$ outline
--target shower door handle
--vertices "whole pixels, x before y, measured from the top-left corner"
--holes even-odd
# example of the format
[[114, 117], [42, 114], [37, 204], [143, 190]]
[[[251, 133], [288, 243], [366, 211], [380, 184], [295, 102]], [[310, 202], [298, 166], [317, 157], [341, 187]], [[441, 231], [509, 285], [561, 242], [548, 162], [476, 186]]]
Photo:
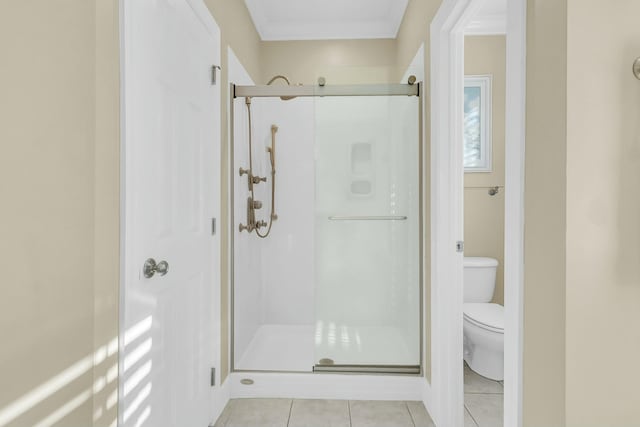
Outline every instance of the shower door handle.
[[166, 261], [162, 261], [158, 263], [152, 258], [148, 258], [145, 262], [143, 266], [143, 273], [145, 278], [152, 278], [157, 272], [161, 277], [167, 274], [169, 267], [168, 263]]
[[394, 220], [402, 221], [407, 220], [407, 216], [329, 216], [328, 219], [334, 221], [356, 221], [360, 220], [373, 221], [396, 221]]

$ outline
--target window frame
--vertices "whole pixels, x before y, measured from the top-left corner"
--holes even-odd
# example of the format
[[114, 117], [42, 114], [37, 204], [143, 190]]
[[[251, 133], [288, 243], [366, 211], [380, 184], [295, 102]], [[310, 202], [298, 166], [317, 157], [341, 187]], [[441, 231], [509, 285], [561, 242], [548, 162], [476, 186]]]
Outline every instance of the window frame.
[[[492, 164], [492, 83], [493, 75], [465, 75], [464, 82], [464, 91], [468, 88], [480, 88], [480, 158], [478, 166], [464, 166], [464, 173], [488, 173], [493, 171]], [[464, 139], [463, 141], [463, 163], [464, 161]], [[463, 129], [463, 139], [465, 134]]]

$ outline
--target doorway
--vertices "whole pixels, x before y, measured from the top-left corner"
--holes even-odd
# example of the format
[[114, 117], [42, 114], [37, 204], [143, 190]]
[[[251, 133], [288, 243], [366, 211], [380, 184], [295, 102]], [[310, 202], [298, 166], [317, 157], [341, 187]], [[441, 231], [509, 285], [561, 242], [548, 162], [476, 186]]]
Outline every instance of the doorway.
[[[432, 155], [431, 195], [432, 199], [432, 268], [431, 275], [432, 297], [432, 356], [433, 370], [432, 387], [434, 416], [439, 425], [463, 425], [464, 413], [463, 356], [464, 171], [463, 166], [464, 38], [465, 30], [485, 2], [478, 0], [445, 0], [431, 25]], [[504, 215], [504, 306], [504, 426], [522, 426], [522, 320], [524, 189], [524, 145], [526, 0], [509, 1], [506, 16], [506, 79]], [[460, 144], [449, 144], [458, 140]]]

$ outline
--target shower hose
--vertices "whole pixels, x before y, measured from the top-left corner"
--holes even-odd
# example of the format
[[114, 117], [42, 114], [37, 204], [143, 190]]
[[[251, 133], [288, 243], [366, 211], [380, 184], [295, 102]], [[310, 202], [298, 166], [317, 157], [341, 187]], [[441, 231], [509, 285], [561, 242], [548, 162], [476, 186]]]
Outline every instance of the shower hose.
[[[256, 235], [261, 238], [266, 238], [270, 233], [272, 228], [273, 222], [276, 217], [275, 212], [275, 176], [276, 172], [275, 167], [275, 145], [274, 141], [277, 128], [276, 126], [272, 126], [271, 130], [272, 134], [272, 146], [267, 149], [270, 154], [271, 176], [271, 204], [268, 227], [264, 234], [261, 233], [258, 227], [255, 228]], [[252, 125], [251, 102], [251, 98], [247, 97], [245, 101], [248, 113], [248, 125], [249, 159], [249, 166], [250, 174], [249, 179], [251, 183], [250, 187], [251, 199], [255, 201], [253, 177], [253, 166], [252, 155], [253, 151], [252, 146]]]

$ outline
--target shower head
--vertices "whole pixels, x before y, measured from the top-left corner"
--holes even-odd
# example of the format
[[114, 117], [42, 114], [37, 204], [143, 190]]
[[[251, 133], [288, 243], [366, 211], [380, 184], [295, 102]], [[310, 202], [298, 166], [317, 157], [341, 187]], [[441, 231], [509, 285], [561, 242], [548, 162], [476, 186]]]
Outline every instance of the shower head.
[[[287, 77], [286, 77], [282, 75], [277, 75], [272, 78], [271, 78], [267, 84], [267, 85], [271, 85], [275, 80], [281, 79], [285, 81], [290, 87], [290, 82]], [[283, 100], [290, 100], [296, 98], [295, 96], [281, 96], [280, 99]]]
[[290, 82], [287, 77], [286, 77], [282, 75], [277, 75], [272, 78], [271, 78], [267, 84], [268, 85], [270, 85], [275, 81], [279, 79], [285, 80], [284, 81], [288, 84], [286, 85], [290, 85]]

